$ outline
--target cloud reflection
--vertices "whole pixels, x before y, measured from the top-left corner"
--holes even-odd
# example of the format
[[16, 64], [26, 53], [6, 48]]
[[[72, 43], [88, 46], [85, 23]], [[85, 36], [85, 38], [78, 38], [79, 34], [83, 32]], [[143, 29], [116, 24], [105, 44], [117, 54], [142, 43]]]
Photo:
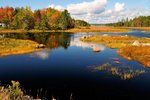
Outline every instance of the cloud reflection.
[[44, 60], [48, 59], [50, 51], [50, 49], [46, 49], [36, 52], [32, 53], [31, 56], [32, 57], [34, 57], [39, 58]]
[[87, 43], [80, 41], [80, 39], [78, 38], [74, 38], [74, 40], [72, 40], [70, 44], [71, 46], [75, 46], [85, 48], [93, 48], [91, 49], [96, 48], [101, 50], [101, 51], [105, 50], [106, 47], [103, 45], [99, 44]]

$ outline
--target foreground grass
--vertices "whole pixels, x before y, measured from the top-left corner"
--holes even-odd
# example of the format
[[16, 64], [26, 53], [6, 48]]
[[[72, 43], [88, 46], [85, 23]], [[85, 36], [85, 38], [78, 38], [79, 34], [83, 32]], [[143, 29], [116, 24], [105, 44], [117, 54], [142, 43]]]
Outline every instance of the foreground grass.
[[150, 67], [150, 46], [136, 46], [132, 45], [134, 41], [139, 41], [141, 43], [150, 43], [150, 38], [140, 38], [136, 37], [122, 36], [110, 36], [98, 35], [94, 35], [86, 38], [81, 38], [82, 41], [95, 43], [102, 44], [103, 44], [111, 48], [119, 49], [117, 53], [125, 58], [129, 60], [135, 60], [139, 62], [148, 67]]
[[33, 41], [27, 40], [21, 40], [6, 38], [0, 38], [0, 56], [3, 56], [15, 54], [20, 54], [29, 53], [35, 51], [36, 49], [37, 51], [36, 46], [39, 44]]
[[65, 30], [22, 30], [18, 29], [16, 30], [6, 29], [2, 29], [1, 28], [0, 33], [21, 33], [24, 32], [22, 33], [29, 32], [33, 33], [40, 32], [129, 32], [129, 30], [124, 28], [120, 28], [110, 27], [100, 27], [92, 26], [90, 27], [84, 27], [76, 28]]
[[32, 100], [34, 99], [29, 96], [25, 95], [23, 91], [22, 91], [20, 87], [20, 83], [17, 81], [11, 81], [12, 83], [13, 84], [5, 87], [4, 86], [0, 86], [0, 100]]

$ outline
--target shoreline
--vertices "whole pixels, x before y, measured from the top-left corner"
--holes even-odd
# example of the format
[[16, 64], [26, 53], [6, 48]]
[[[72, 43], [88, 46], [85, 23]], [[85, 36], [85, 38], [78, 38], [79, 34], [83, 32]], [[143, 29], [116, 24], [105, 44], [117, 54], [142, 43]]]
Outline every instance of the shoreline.
[[48, 32], [69, 32], [67, 33], [71, 32], [69, 33], [73, 32], [71, 33], [76, 32], [129, 32], [131, 31], [125, 28], [121, 28], [117, 27], [119, 28], [113, 27], [97, 27], [93, 26], [89, 28], [76, 28], [65, 30], [33, 30], [35, 29], [31, 30], [26, 30], [18, 29], [14, 30], [10, 29], [2, 29], [0, 30], [0, 34], [3, 33], [27, 33], [27, 32], [31, 33], [35, 33]]
[[[150, 27], [122, 27], [122, 28], [125, 28], [125, 29], [136, 29], [141, 31], [150, 32]], [[121, 27], [120, 27], [121, 28]]]

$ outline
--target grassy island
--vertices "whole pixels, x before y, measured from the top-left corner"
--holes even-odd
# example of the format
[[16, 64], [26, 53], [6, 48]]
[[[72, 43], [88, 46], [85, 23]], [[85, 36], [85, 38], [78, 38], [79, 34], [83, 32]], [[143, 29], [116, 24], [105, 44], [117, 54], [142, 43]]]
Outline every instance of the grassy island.
[[29, 40], [22, 40], [16, 39], [4, 38], [0, 38], [0, 56], [5, 56], [15, 54], [21, 54], [33, 52], [34, 51], [39, 49], [36, 48], [39, 44], [33, 41]]
[[118, 49], [117, 53], [125, 58], [129, 60], [135, 60], [143, 64], [144, 66], [149, 67], [150, 67], [150, 50], [149, 52], [150, 48], [150, 38], [142, 38], [127, 36], [117, 36], [101, 35], [91, 35], [93, 36], [89, 36], [81, 38], [80, 40], [86, 42], [90, 42], [99, 44], [103, 44], [111, 48]]

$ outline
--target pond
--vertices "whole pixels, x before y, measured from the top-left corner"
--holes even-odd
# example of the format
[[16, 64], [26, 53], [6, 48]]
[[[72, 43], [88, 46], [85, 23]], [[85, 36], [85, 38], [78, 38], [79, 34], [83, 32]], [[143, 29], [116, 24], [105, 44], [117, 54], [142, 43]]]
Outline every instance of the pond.
[[[150, 95], [150, 69], [145, 67], [139, 63], [135, 61], [131, 61], [127, 60], [116, 54], [117, 49], [112, 49], [108, 48], [103, 45], [91, 44], [84, 43], [79, 40], [79, 38], [85, 35], [98, 34], [121, 35], [125, 35], [141, 37], [150, 37], [150, 33], [138, 31], [134, 31], [129, 33], [102, 33], [98, 32], [94, 33], [77, 33], [73, 34], [69, 33], [31, 33], [17, 34], [19, 33], [4, 34], [4, 37], [14, 38], [21, 39], [27, 39], [35, 41], [39, 43], [45, 44], [47, 48], [40, 51], [34, 52], [29, 54], [15, 55], [0, 57], [0, 76], [1, 84], [8, 84], [12, 80], [18, 80], [21, 84], [21, 86], [25, 89], [27, 94], [35, 97], [39, 97], [45, 100], [51, 100], [53, 95], [57, 100], [71, 100], [72, 97], [75, 100], [95, 100], [128, 99], [137, 99], [140, 97], [146, 98], [150, 98], [149, 93]], [[117, 74], [111, 73], [109, 67], [105, 70], [93, 70], [93, 66], [99, 66], [108, 63], [115, 67], [122, 74]], [[129, 71], [135, 76], [126, 80], [120, 77], [120, 76], [125, 73]], [[97, 53], [93, 52], [92, 47], [94, 46], [99, 47], [102, 51]], [[114, 64], [114, 58], [119, 59], [119, 64]], [[143, 73], [137, 74], [138, 71], [142, 71]]]

